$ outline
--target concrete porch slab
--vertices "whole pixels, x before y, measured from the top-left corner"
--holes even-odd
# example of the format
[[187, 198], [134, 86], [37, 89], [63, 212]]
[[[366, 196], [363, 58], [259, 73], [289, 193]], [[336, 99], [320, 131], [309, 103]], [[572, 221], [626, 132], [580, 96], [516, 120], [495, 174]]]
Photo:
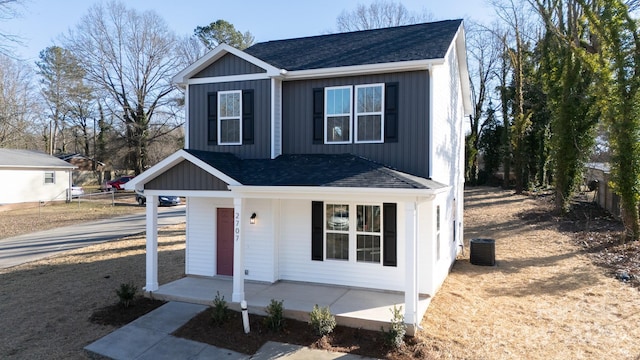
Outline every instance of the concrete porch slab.
[[[388, 292], [376, 290], [318, 284], [281, 281], [273, 284], [245, 281], [245, 298], [248, 304], [249, 312], [253, 314], [264, 315], [266, 306], [273, 300], [284, 300], [285, 317], [308, 322], [309, 313], [315, 304], [322, 306], [329, 306], [331, 311], [336, 317], [337, 323], [341, 325], [379, 331], [381, 326], [388, 326], [392, 317], [391, 309], [395, 306], [404, 306], [404, 294], [399, 292]], [[181, 301], [211, 306], [217, 292], [227, 301], [228, 307], [239, 312], [241, 305], [230, 301], [232, 292], [232, 280], [227, 278], [186, 277], [159, 287], [158, 291], [146, 295], [150, 297], [170, 301]], [[422, 319], [431, 300], [429, 296], [420, 296], [417, 318]], [[413, 334], [415, 329], [409, 328], [407, 334]]]

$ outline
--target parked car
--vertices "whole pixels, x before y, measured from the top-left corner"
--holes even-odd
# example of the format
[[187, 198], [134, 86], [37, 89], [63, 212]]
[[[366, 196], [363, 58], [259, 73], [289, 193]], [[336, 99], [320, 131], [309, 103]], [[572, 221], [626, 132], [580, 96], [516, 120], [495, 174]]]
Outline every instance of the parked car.
[[[159, 201], [159, 206], [173, 206], [180, 205], [181, 203], [181, 198], [178, 196], [172, 196], [162, 195], [158, 197]], [[146, 204], [146, 198], [143, 192], [136, 192], [136, 200], [138, 204], [142, 206]]]
[[133, 176], [123, 176], [119, 178], [114, 180], [108, 181], [105, 185], [104, 189], [105, 191], [118, 190], [124, 190], [124, 189], [123, 185], [135, 177]]
[[82, 195], [84, 195], [84, 190], [82, 187], [74, 185], [72, 185], [71, 188], [71, 196], [72, 198], [76, 198]]

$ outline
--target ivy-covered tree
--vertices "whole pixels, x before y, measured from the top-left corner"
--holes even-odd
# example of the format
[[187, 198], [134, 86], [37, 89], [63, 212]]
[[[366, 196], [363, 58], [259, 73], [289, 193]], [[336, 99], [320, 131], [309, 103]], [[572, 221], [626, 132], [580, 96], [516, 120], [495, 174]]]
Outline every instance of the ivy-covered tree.
[[[640, 34], [637, 21], [631, 16], [628, 4], [620, 0], [595, 0], [591, 1], [577, 0], [585, 10], [592, 33], [597, 37], [598, 46], [595, 50], [600, 54], [593, 66], [598, 75], [598, 85], [601, 96], [598, 104], [609, 131], [609, 144], [611, 152], [611, 184], [615, 192], [620, 195], [623, 221], [625, 228], [625, 239], [637, 240], [640, 238], [640, 227], [638, 207], [640, 200]], [[638, 4], [633, 2], [627, 2], [634, 6]]]
[[565, 213], [570, 209], [570, 201], [582, 177], [583, 169], [595, 142], [595, 131], [599, 117], [594, 108], [597, 97], [595, 83], [595, 74], [588, 61], [593, 55], [595, 44], [589, 34], [585, 21], [583, 9], [573, 0], [564, 1], [550, 0], [536, 0], [536, 7], [545, 25], [545, 33], [541, 46], [541, 76], [547, 93], [551, 119], [550, 123], [552, 156], [554, 167], [555, 204], [558, 211]]

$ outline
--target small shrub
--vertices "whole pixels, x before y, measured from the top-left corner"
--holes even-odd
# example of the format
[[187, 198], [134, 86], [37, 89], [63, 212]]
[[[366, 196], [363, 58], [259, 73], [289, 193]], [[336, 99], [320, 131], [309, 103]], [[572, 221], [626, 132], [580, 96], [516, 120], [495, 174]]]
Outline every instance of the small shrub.
[[404, 316], [402, 313], [402, 305], [399, 308], [394, 305], [393, 309], [389, 309], [392, 313], [392, 317], [389, 330], [385, 332], [384, 328], [381, 329], [384, 336], [385, 344], [390, 347], [396, 349], [400, 347], [404, 344], [404, 337], [406, 333], [406, 325], [404, 321]]
[[336, 326], [336, 322], [335, 318], [331, 313], [329, 307], [320, 307], [316, 304], [310, 314], [310, 324], [313, 329], [317, 335], [322, 336], [326, 335], [332, 332]]
[[278, 332], [284, 330], [284, 317], [283, 315], [284, 311], [283, 304], [283, 300], [277, 301], [272, 298], [270, 304], [266, 307], [266, 311], [267, 315], [264, 320], [267, 327], [272, 330]]
[[116, 289], [116, 292], [119, 298], [119, 304], [123, 306], [124, 308], [128, 308], [131, 304], [131, 303], [135, 296], [137, 291], [137, 287], [131, 282], [128, 283], [121, 283], [119, 288]]
[[224, 299], [224, 296], [220, 295], [219, 291], [218, 291], [213, 301], [213, 305], [211, 309], [211, 316], [212, 320], [215, 325], [221, 325], [227, 321], [229, 316], [227, 303]]

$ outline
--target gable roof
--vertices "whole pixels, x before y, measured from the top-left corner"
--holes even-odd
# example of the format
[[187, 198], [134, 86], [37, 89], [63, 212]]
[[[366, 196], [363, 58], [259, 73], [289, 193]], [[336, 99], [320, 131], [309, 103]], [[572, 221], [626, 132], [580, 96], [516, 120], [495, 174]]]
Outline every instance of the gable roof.
[[4, 168], [19, 169], [74, 169], [77, 167], [53, 156], [38, 151], [15, 149], [0, 149], [0, 169]]
[[305, 70], [386, 63], [444, 58], [462, 22], [458, 19], [412, 25], [298, 38], [285, 40], [270, 41], [256, 44], [243, 51], [278, 68], [290, 71]]
[[461, 19], [402, 26], [271, 41], [256, 44], [242, 51], [222, 43], [173, 77], [173, 83], [183, 85], [190, 81], [210, 82], [210, 80], [192, 79], [195, 75], [226, 55], [231, 54], [265, 70], [266, 73], [219, 77], [218, 81], [232, 81], [278, 77], [291, 80], [312, 77], [338, 76], [380, 72], [424, 70], [431, 65], [443, 64], [448, 51], [455, 45], [464, 48], [464, 35]]

